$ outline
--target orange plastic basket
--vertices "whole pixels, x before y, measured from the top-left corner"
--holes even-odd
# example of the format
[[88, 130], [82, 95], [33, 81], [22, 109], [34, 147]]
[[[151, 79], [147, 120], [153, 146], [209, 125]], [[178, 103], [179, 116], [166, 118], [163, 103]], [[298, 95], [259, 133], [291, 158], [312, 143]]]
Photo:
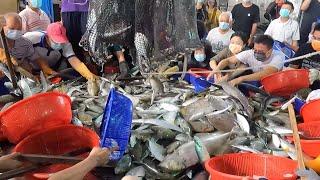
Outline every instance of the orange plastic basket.
[[307, 88], [310, 86], [309, 79], [309, 71], [304, 69], [301, 69], [297, 70], [288, 70], [275, 73], [262, 79], [261, 82], [266, 92], [267, 92], [273, 95], [287, 97], [300, 90], [300, 89]]
[[305, 124], [306, 123], [307, 123], [315, 121], [320, 121], [320, 100], [314, 100], [316, 101], [312, 101], [304, 105], [301, 109], [300, 113], [303, 118]]
[[70, 123], [72, 118], [71, 103], [69, 96], [60, 93], [54, 92], [44, 93], [38, 94], [26, 99], [20, 101], [11, 106], [0, 114], [0, 118], [2, 127], [1, 128], [4, 134], [8, 139], [11, 143], [17, 143], [29, 135], [44, 129]]
[[[303, 152], [308, 155], [312, 157], [318, 157], [319, 154], [320, 156], [320, 140], [311, 140], [301, 139], [300, 141]], [[320, 137], [320, 121], [314, 121], [316, 122], [312, 122], [306, 123], [298, 124], [298, 128], [300, 132], [301, 132], [305, 135], [312, 138], [312, 137], [316, 138]], [[293, 138], [292, 137], [288, 137], [289, 140], [293, 140]]]
[[240, 153], [235, 154], [228, 154], [212, 158], [205, 163], [205, 168], [210, 174], [212, 180], [216, 179], [231, 180], [241, 180], [245, 177], [253, 178], [253, 176], [258, 176], [265, 177], [270, 180], [295, 180], [297, 177], [295, 173], [297, 166], [297, 162], [289, 159], [275, 156], [260, 154]]
[[[29, 154], [34, 154], [57, 155], [61, 155], [78, 150], [84, 148], [91, 148], [99, 146], [99, 136], [93, 131], [87, 128], [71, 125], [66, 125], [62, 126], [46, 129], [31, 135], [24, 139], [18, 144], [16, 146], [13, 151], [18, 152]], [[48, 174], [57, 172], [66, 168], [70, 167], [70, 165], [58, 164], [54, 165], [48, 166], [29, 174], [25, 175], [26, 180], [40, 179], [42, 178], [36, 178], [37, 175], [42, 174]], [[92, 174], [88, 174], [86, 179], [95, 179]]]

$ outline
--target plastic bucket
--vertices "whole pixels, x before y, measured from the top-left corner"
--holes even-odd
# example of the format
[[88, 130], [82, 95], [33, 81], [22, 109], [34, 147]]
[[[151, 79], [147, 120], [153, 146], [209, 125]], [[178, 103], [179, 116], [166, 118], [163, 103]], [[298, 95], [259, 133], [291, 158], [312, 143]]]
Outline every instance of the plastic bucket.
[[305, 124], [306, 123], [316, 121], [320, 121], [320, 100], [314, 100], [316, 101], [312, 101], [302, 106], [300, 113], [303, 118]]
[[[306, 154], [312, 157], [316, 157], [320, 155], [320, 140], [309, 140], [301, 139], [301, 143], [302, 149]], [[309, 137], [313, 137], [318, 138], [320, 137], [320, 120], [319, 122], [315, 121], [316, 122], [303, 123], [298, 125], [298, 129], [305, 135]]]
[[300, 89], [307, 88], [310, 86], [309, 79], [309, 71], [307, 70], [302, 69], [298, 70], [288, 70], [279, 72], [266, 77], [261, 80], [261, 82], [266, 92], [270, 93], [272, 95], [285, 97], [289, 97], [290, 96], [294, 93], [300, 90]]
[[212, 158], [205, 163], [205, 168], [210, 174], [212, 180], [220, 179], [227, 180], [241, 180], [245, 177], [253, 178], [253, 176], [258, 176], [265, 177], [270, 180], [295, 180], [297, 177], [295, 173], [298, 166], [296, 161], [285, 158], [275, 156], [260, 154], [240, 153], [235, 154], [228, 154]]
[[[75, 151], [84, 148], [91, 148], [99, 146], [99, 138], [97, 134], [91, 130], [87, 128], [71, 125], [62, 126], [45, 129], [29, 136], [24, 139], [18, 144], [16, 146], [13, 151], [28, 154], [34, 154], [57, 155], [61, 155]], [[28, 179], [36, 179], [33, 174], [42, 173], [54, 173], [64, 169], [70, 167], [70, 165], [63, 165], [59, 164], [46, 167], [25, 176]]]
[[61, 125], [70, 124], [72, 118], [71, 103], [70, 97], [64, 94], [54, 92], [48, 93], [41, 93], [20, 101], [14, 104], [0, 114], [0, 118], [2, 126], [1, 128], [4, 134], [8, 139], [12, 143], [17, 143], [29, 135], [42, 130]]
[[132, 116], [133, 109], [133, 105], [130, 99], [122, 94], [118, 92], [113, 88], [110, 91], [107, 102], [104, 112], [102, 124], [100, 129], [101, 147], [105, 147], [109, 148], [114, 146], [113, 141], [117, 142], [119, 150], [112, 153], [111, 158], [113, 160], [118, 160], [122, 157], [126, 150], [130, 135], [131, 131]]

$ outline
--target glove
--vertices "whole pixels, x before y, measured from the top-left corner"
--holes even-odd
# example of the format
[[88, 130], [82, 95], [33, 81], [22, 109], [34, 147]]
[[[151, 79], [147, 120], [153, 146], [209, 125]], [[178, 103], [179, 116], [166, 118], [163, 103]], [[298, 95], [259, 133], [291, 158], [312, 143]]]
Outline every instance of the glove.
[[85, 64], [81, 62], [82, 63], [80, 63], [75, 66], [74, 67], [75, 70], [88, 80], [95, 81], [97, 78], [94, 74], [90, 72], [90, 71]]
[[319, 73], [320, 75], [319, 70], [315, 69], [310, 69], [309, 72], [309, 80], [310, 84], [311, 84], [315, 83], [313, 82], [320, 79], [319, 75]]
[[310, 101], [311, 101], [315, 100], [320, 99], [320, 89], [316, 90], [315, 90], [311, 92], [308, 96], [306, 100], [308, 104]]
[[[168, 68], [165, 72], [164, 70], [164, 75], [166, 78], [171, 76], [174, 75], [169, 73], [179, 72], [177, 71], [179, 71], [179, 67], [178, 66], [174, 66], [170, 68]], [[170, 74], [167, 74], [168, 73]]]
[[320, 180], [320, 176], [318, 176], [318, 175], [313, 169], [307, 170], [301, 170], [301, 169], [297, 171], [297, 175], [301, 177], [305, 177], [309, 180], [309, 179], [312, 180]]

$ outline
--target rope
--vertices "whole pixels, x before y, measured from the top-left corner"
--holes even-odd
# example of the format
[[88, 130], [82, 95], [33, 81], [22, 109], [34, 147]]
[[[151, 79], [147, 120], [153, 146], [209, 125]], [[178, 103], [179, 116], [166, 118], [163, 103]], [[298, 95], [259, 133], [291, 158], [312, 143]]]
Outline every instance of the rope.
[[[219, 73], [226, 73], [231, 72], [242, 71], [251, 70], [255, 68], [263, 68], [269, 66], [268, 64], [259, 66], [252, 67], [240, 68], [236, 69], [220, 70], [214, 71], [210, 70], [204, 71], [197, 71], [197, 73], [212, 73], [210, 72]], [[284, 61], [284, 64], [296, 61], [307, 58], [317, 55], [320, 55], [320, 51], [311, 53], [301, 56], [289, 59]], [[144, 75], [167, 75], [184, 74], [189, 72], [183, 71], [179, 71], [177, 72], [163, 72], [145, 73], [141, 73]]]

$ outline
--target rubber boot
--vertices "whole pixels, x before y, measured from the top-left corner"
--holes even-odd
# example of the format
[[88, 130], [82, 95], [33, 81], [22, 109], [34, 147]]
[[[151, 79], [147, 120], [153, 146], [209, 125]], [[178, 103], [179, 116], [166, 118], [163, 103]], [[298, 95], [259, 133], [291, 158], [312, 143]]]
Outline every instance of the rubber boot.
[[122, 79], [128, 77], [128, 70], [129, 70], [127, 62], [123, 61], [125, 62], [120, 62], [119, 64], [120, 74], [117, 79]]

